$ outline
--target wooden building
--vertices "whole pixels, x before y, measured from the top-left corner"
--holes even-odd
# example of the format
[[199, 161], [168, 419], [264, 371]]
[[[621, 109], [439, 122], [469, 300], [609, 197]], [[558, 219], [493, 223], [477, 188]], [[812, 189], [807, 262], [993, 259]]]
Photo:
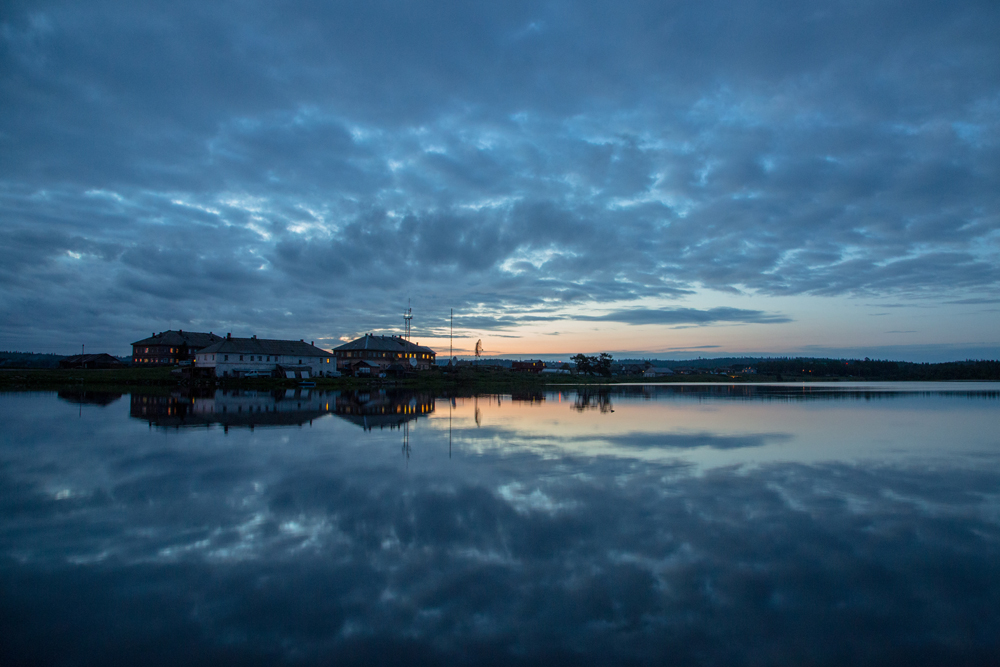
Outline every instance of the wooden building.
[[212, 332], [206, 333], [168, 330], [136, 342], [132, 343], [133, 351], [132, 360], [134, 365], [141, 366], [170, 365], [193, 361], [196, 352], [224, 339]]
[[[428, 370], [434, 366], [437, 354], [430, 348], [411, 342], [400, 336], [388, 336], [367, 334], [355, 340], [335, 348], [332, 353], [336, 356], [338, 370], [347, 374], [354, 375], [356, 370], [367, 375], [374, 373], [374, 366], [378, 367], [380, 372], [387, 372], [395, 363], [416, 370]], [[357, 363], [364, 360], [364, 365]]]

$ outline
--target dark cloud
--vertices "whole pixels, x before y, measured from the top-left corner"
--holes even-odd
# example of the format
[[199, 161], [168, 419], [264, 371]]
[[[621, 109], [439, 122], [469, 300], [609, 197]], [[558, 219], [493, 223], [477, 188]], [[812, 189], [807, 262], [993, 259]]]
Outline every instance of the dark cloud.
[[[170, 326], [251, 329], [319, 338], [341, 330], [387, 327], [408, 296], [431, 317], [449, 307], [512, 316], [534, 308], [556, 313], [570, 305], [687, 298], [700, 288], [731, 294], [910, 296], [975, 300], [997, 288], [998, 120], [1000, 12], [994, 2], [884, 2], [816, 8], [771, 1], [686, 3], [506, 3], [495, 7], [446, 2], [430, 10], [397, 2], [301, 4], [279, 9], [266, 3], [149, 5], [108, 0], [88, 3], [11, 2], [0, 15], [0, 256], [0, 309], [10, 341], [61, 341], [69, 329], [121, 347], [139, 331]], [[92, 315], [118, 303], [113, 323]]]

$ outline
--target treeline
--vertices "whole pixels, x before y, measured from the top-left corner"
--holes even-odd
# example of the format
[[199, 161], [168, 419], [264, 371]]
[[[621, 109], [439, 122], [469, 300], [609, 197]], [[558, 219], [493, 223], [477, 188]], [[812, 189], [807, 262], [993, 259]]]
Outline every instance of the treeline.
[[51, 369], [58, 368], [59, 360], [65, 358], [64, 355], [10, 351], [0, 351], [0, 368], [37, 369]]
[[[57, 354], [10, 351], [0, 351], [0, 368], [15, 369], [59, 369], [59, 361], [73, 355], [61, 355]], [[120, 356], [112, 355], [127, 365], [131, 365], [132, 361], [131, 356]]]
[[939, 363], [919, 363], [869, 359], [857, 360], [810, 358], [762, 359], [756, 363], [757, 375], [777, 376], [857, 378], [871, 380], [937, 381], [944, 380], [1000, 380], [1000, 360], [973, 360]]

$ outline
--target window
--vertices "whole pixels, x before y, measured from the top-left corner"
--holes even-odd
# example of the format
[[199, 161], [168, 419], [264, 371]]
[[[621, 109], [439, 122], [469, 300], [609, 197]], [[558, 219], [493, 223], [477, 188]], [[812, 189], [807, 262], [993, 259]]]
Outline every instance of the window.
[[271, 359], [269, 355], [267, 357], [267, 361], [271, 361]]
[[241, 360], [239, 361], [243, 361], [244, 359], [244, 355], [240, 355], [239, 359]]
[[300, 358], [298, 361], [298, 364], [302, 365], [300, 364], [302, 364], [302, 360]]
[[225, 355], [224, 358], [225, 361], [228, 361], [228, 355]]

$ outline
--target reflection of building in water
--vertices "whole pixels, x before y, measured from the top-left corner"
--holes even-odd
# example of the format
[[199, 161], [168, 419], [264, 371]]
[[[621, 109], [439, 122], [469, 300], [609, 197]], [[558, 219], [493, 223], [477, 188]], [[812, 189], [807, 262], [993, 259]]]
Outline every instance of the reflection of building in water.
[[341, 393], [336, 402], [335, 415], [360, 426], [366, 430], [400, 427], [408, 422], [430, 414], [434, 411], [435, 403], [433, 394], [420, 392], [381, 390], [381, 391]]
[[200, 395], [196, 393], [191, 395], [176, 393], [168, 395], [132, 394], [130, 414], [134, 418], [146, 420], [152, 425], [167, 427], [222, 425], [226, 428], [233, 427], [249, 427], [301, 425], [332, 411], [333, 401], [339, 393], [299, 389], [274, 391], [218, 390]]
[[63, 400], [75, 404], [81, 404], [107, 406], [123, 397], [121, 393], [84, 390], [74, 390], [62, 390], [58, 391], [58, 397]]
[[311, 389], [295, 389], [273, 391], [219, 390], [202, 393], [160, 395], [135, 393], [131, 395], [130, 416], [160, 427], [173, 428], [219, 424], [226, 428], [301, 425], [327, 414], [335, 414], [368, 430], [375, 428], [394, 428], [434, 411], [434, 395], [413, 392], [373, 391], [356, 392], [322, 391]]

